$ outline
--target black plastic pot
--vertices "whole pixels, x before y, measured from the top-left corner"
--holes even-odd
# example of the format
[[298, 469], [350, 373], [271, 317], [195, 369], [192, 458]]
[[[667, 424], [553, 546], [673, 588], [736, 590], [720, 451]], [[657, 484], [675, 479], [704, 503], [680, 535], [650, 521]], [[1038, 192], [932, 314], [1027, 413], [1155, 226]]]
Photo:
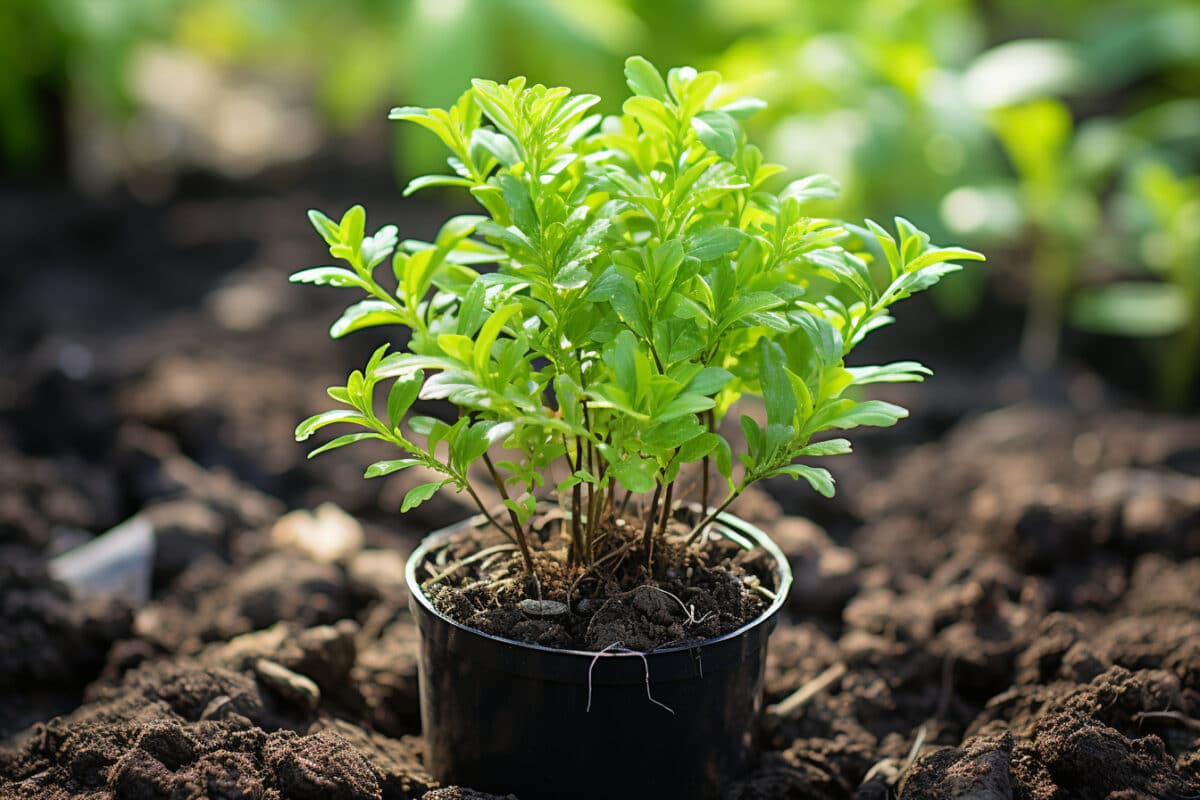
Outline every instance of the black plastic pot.
[[760, 710], [766, 646], [793, 579], [786, 558], [761, 530], [724, 514], [712, 527], [713, 535], [723, 535], [766, 550], [776, 562], [776, 599], [760, 617], [735, 631], [690, 647], [672, 647], [642, 655], [553, 649], [483, 634], [436, 612], [420, 589], [416, 569], [456, 531], [479, 522], [474, 519], [430, 535], [408, 560], [406, 576], [411, 592], [410, 604], [420, 630], [419, 672], [422, 721], [428, 768], [438, 780], [496, 793], [514, 793], [522, 800], [587, 800], [591, 798], [712, 798], [746, 767], [754, 721]]

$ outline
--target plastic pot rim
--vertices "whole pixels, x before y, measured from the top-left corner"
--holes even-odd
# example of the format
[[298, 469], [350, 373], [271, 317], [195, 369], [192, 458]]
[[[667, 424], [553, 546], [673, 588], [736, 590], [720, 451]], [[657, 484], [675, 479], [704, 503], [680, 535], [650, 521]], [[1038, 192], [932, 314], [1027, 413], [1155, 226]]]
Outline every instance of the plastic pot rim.
[[793, 579], [789, 561], [773, 540], [761, 529], [729, 513], [721, 512], [710, 525], [710, 532], [735, 541], [737, 536], [728, 536], [730, 532], [747, 538], [759, 549], [766, 551], [775, 561], [774, 571], [778, 579], [774, 592], [775, 598], [764, 611], [735, 630], [691, 644], [680, 644], [644, 652], [622, 651], [593, 651], [550, 647], [494, 635], [469, 626], [444, 614], [435, 608], [425, 594], [416, 578], [416, 572], [430, 553], [448, 542], [450, 536], [465, 528], [486, 526], [487, 520], [481, 513], [428, 534], [406, 561], [405, 576], [411, 595], [427, 612], [464, 633], [533, 652], [594, 659], [601, 657], [608, 659], [634, 659], [678, 653], [688, 653], [740, 637], [770, 619], [779, 612], [786, 601]]

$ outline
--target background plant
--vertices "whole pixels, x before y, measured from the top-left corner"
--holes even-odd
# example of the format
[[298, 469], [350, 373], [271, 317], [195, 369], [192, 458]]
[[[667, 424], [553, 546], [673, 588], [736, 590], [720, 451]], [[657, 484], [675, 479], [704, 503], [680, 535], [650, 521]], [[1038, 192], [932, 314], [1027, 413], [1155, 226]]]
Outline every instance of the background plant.
[[[1124, 209], [1139, 202], [1131, 169], [1146, 159], [1162, 162], [1179, 175], [1195, 174], [1200, 155], [1200, 7], [1189, 0], [1109, 0], [1104, 3], [954, 0], [855, 0], [834, 4], [805, 0], [602, 0], [585, 4], [555, 0], [349, 0], [334, 7], [311, 0], [134, 0], [119, 4], [18, 0], [0, 22], [0, 146], [8, 169], [46, 168], [124, 152], [130, 162], [110, 171], [171, 168], [138, 160], [156, 152], [242, 177], [251, 169], [311, 155], [315, 146], [353, 132], [357, 153], [379, 109], [403, 96], [433, 107], [451, 104], [468, 77], [525, 74], [533, 81], [554, 79], [605, 97], [616, 97], [623, 54], [642, 51], [660, 63], [691, 63], [720, 70], [730, 82], [765, 98], [771, 107], [743, 124], [779, 161], [799, 174], [817, 172], [839, 175], [839, 197], [815, 200], [809, 212], [847, 218], [878, 217], [898, 207], [936, 240], [952, 239], [1002, 256], [995, 270], [963, 272], [939, 284], [932, 297], [944, 315], [967, 319], [985, 303], [1025, 310], [1024, 364], [1042, 369], [1058, 363], [1060, 330], [1075, 320], [1075, 298], [1115, 272], [1143, 262], [1132, 246], [1142, 228], [1124, 226]], [[285, 113], [304, 95], [307, 140], [258, 136], [259, 158], [211, 158], [178, 145], [199, 138], [189, 125], [217, 125], [222, 113], [198, 113], [167, 123], [138, 85], [162, 63], [144, 56], [167, 51], [206, 68], [188, 73], [199, 82], [215, 78], [235, 89], [264, 74], [272, 79], [236, 101], [255, 103], [269, 90], [286, 94]], [[393, 149], [397, 172], [406, 178], [441, 163], [436, 141], [397, 125]], [[1181, 361], [1178, 336], [1146, 339], [1151, 359]], [[1068, 342], [1068, 359], [1087, 349], [1077, 336]], [[158, 89], [172, 99], [188, 86]], [[286, 113], [278, 126], [297, 131]], [[1195, 383], [1180, 396], [1195, 401]], [[449, 193], [432, 202], [457, 202]], [[987, 324], [1008, 316], [988, 313]]]
[[[846, 439], [818, 440], [827, 431], [894, 424], [906, 411], [882, 401], [853, 399], [853, 388], [882, 381], [920, 381], [929, 371], [915, 362], [848, 368], [844, 359], [868, 334], [890, 323], [889, 306], [960, 268], [951, 261], [983, 258], [971, 250], [935, 247], [909, 222], [898, 218], [895, 236], [869, 220], [863, 229], [804, 214], [804, 205], [836, 194], [833, 179], [817, 174], [770, 192], [767, 183], [781, 171], [748, 142], [739, 122], [761, 108], [761, 100], [731, 95], [717, 73], [678, 67], [663, 77], [646, 59], [634, 57], [624, 71], [631, 92], [618, 118], [590, 113], [600, 98], [514, 79], [505, 84], [478, 79], [451, 109], [396, 108], [391, 116], [429, 130], [450, 152], [448, 173], [415, 178], [406, 192], [437, 186], [466, 187], [487, 213], [451, 218], [433, 242], [400, 241], [393, 225], [366, 236], [364, 210], [355, 206], [338, 221], [311, 211], [314, 227], [348, 268], [329, 266], [300, 271], [292, 280], [359, 289], [367, 294], [332, 326], [334, 337], [369, 326], [396, 325], [412, 332], [403, 351], [380, 347], [363, 370], [328, 392], [343, 407], [309, 418], [296, 429], [299, 440], [335, 422], [359, 428], [316, 449], [317, 453], [365, 439], [382, 439], [402, 449], [404, 457], [370, 465], [367, 478], [421, 465], [444, 477], [410, 490], [401, 510], [415, 506], [446, 485], [469, 494], [495, 526], [516, 542], [532, 572], [528, 525], [551, 464], [566, 464], [557, 494], [570, 511], [570, 562], [587, 564], [597, 557], [600, 526], [638, 496], [646, 556], [663, 533], [684, 465], [702, 462], [702, 507], [708, 507], [710, 459], [722, 483], [713, 512], [695, 526], [693, 538], [752, 483], [781, 474], [804, 480], [824, 496], [834, 493], [829, 471], [797, 460], [848, 452]], [[742, 440], [731, 442], [720, 433], [720, 421], [742, 395], [760, 396], [765, 404], [766, 425], [741, 415]], [[508, 520], [493, 517], [469, 481], [468, 468], [483, 461], [503, 498]], [[454, 423], [407, 414], [416, 398], [449, 400], [461, 413]], [[386, 403], [377, 408], [376, 388], [387, 383]], [[376, 278], [390, 259], [391, 282]], [[855, 241], [883, 254], [876, 262]], [[493, 462], [492, 449], [516, 454]]]

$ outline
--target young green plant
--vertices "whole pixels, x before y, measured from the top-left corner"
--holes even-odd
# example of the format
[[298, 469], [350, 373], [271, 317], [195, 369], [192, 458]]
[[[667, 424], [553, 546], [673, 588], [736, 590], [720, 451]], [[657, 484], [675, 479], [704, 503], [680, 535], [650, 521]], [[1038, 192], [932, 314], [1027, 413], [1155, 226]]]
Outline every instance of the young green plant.
[[[753, 98], [730, 96], [717, 73], [677, 67], [664, 76], [650, 62], [635, 56], [625, 64], [630, 95], [616, 117], [592, 113], [599, 97], [513, 80], [503, 84], [478, 79], [451, 109], [397, 108], [391, 117], [427, 129], [450, 151], [447, 173], [413, 179], [405, 194], [436, 185], [468, 189], [485, 213], [450, 218], [432, 241], [400, 240], [393, 225], [367, 235], [364, 210], [356, 205], [336, 221], [314, 211], [309, 216], [340, 265], [298, 271], [292, 280], [352, 289], [364, 295], [330, 329], [334, 338], [371, 326], [397, 326], [410, 334], [402, 348], [381, 347], [362, 370], [328, 392], [340, 407], [309, 418], [296, 429], [300, 440], [333, 423], [356, 429], [319, 447], [314, 454], [370, 438], [396, 445], [401, 457], [371, 464], [365, 476], [379, 477], [419, 465], [440, 476], [409, 491], [400, 510], [407, 511], [446, 487], [468, 494], [495, 528], [513, 540], [532, 575], [536, 540], [528, 529], [551, 470], [564, 477], [554, 488], [565, 511], [566, 561], [585, 570], [614, 545], [603, 533], [635, 500], [644, 556], [653, 569], [655, 544], [665, 533], [686, 464], [700, 465], [700, 504], [705, 511], [687, 538], [691, 542], [750, 485], [779, 475], [803, 479], [822, 495], [833, 495], [833, 476], [808, 460], [850, 451], [847, 439], [823, 437], [830, 431], [893, 424], [908, 412], [888, 402], [859, 399], [858, 387], [877, 382], [921, 381], [930, 371], [915, 361], [848, 368], [846, 358], [868, 335], [892, 322], [889, 307], [982, 255], [962, 248], [936, 247], [909, 222], [897, 218], [895, 234], [869, 220], [863, 229], [805, 215], [808, 202], [836, 194], [836, 182], [818, 174], [770, 189], [781, 170], [747, 141], [740, 122], [763, 106]], [[744, 396], [762, 398], [766, 424], [742, 414], [739, 437], [726, 438], [721, 422]], [[504, 501], [503, 520], [481, 501], [469, 469], [482, 462]], [[410, 413], [416, 399], [447, 401], [459, 410], [454, 422]], [[709, 475], [715, 465], [721, 496], [710, 499]]]

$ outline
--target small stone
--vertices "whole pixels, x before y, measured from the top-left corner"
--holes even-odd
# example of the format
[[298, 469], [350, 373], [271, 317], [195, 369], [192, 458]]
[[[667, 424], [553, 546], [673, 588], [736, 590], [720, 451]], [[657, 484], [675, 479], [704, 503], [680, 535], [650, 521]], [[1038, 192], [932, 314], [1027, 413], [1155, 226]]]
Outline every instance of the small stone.
[[349, 558], [362, 549], [364, 538], [362, 526], [357, 520], [332, 503], [324, 503], [313, 512], [301, 510], [291, 512], [279, 518], [271, 530], [271, 542], [280, 547], [290, 547], [300, 550], [314, 560], [322, 562], [332, 562]]
[[552, 600], [540, 600], [526, 599], [521, 601], [520, 606], [522, 612], [531, 617], [540, 618], [546, 618], [566, 615], [569, 611], [568, 606], [564, 603]]
[[605, 601], [597, 598], [582, 598], [577, 604], [576, 609], [579, 613], [587, 615], [595, 613], [603, 606]]
[[208, 703], [201, 714], [200, 719], [204, 721], [222, 718], [224, 714], [227, 710], [233, 710], [232, 698], [227, 695], [222, 694], [215, 697]]
[[320, 690], [316, 683], [307, 677], [292, 671], [274, 661], [267, 659], [258, 659], [255, 663], [254, 669], [260, 680], [284, 698], [311, 711], [315, 710], [320, 702]]

